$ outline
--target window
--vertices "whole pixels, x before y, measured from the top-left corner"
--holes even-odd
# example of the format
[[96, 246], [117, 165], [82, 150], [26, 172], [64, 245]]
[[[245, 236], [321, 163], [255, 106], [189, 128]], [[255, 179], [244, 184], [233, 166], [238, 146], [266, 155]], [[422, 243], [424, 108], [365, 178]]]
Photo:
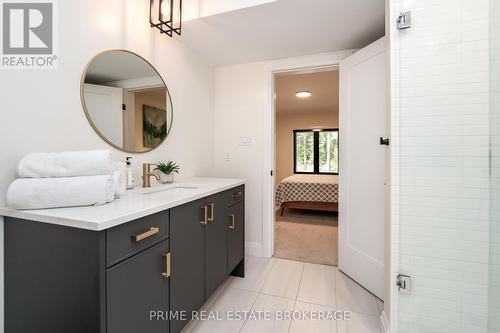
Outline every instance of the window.
[[294, 173], [329, 174], [338, 174], [339, 133], [338, 129], [325, 129], [323, 130], [294, 130]]

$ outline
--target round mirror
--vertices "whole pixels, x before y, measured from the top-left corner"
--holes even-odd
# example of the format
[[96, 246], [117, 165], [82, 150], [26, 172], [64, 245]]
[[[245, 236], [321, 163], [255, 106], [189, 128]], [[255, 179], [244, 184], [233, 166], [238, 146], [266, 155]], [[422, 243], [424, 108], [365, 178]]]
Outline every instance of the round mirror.
[[171, 98], [164, 81], [154, 67], [141, 56], [126, 50], [110, 50], [99, 54], [90, 61], [83, 74], [81, 85], [81, 100], [87, 118], [94, 129], [106, 142], [118, 149], [132, 153], [138, 153], [147, 152], [159, 146], [166, 138], [171, 128], [173, 115]]

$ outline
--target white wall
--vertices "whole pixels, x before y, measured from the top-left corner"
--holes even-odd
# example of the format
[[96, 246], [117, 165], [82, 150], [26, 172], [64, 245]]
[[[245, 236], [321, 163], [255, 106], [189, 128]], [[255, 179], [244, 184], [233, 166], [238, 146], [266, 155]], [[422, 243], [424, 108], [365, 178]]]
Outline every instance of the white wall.
[[391, 319], [391, 332], [488, 332], [489, 208], [489, 63], [488, 16], [489, 0], [422, 0], [416, 1], [396, 0], [391, 2], [391, 23], [402, 10], [412, 9], [412, 28], [405, 31], [398, 31], [391, 25], [392, 48], [393, 118], [392, 146], [393, 172], [393, 223], [397, 223], [394, 233], [395, 238], [393, 262], [396, 268], [393, 278], [398, 271], [413, 276], [413, 287], [410, 294], [393, 294]]
[[[311, 65], [319, 66], [335, 63], [349, 55], [353, 51], [344, 51], [333, 53], [326, 53], [302, 57], [291, 58], [246, 64], [221, 67], [215, 69], [214, 148], [214, 165], [215, 175], [247, 178], [246, 234], [247, 248], [248, 253], [259, 255], [271, 255], [264, 246], [263, 228], [268, 227], [262, 221], [270, 217], [266, 215], [264, 207], [273, 206], [273, 193], [265, 193], [263, 185], [272, 180], [269, 175], [271, 168], [271, 162], [268, 158], [274, 133], [273, 128], [274, 124], [270, 122], [271, 116], [271, 100], [272, 92], [271, 71], [307, 67]], [[253, 138], [252, 144], [248, 146], [238, 145], [241, 136]], [[226, 161], [226, 153], [230, 153], [232, 161]]]
[[[8, 70], [0, 72], [0, 204], [5, 204], [5, 193], [10, 182], [16, 177], [15, 168], [17, 162], [25, 153], [37, 151], [56, 151], [90, 149], [111, 149], [94, 131], [86, 119], [80, 103], [80, 76], [88, 60], [102, 50], [113, 48], [125, 48], [136, 52], [147, 58], [158, 70], [167, 84], [172, 96], [174, 115], [172, 131], [164, 144], [152, 152], [134, 156], [134, 164], [138, 178], [141, 163], [172, 159], [181, 164], [181, 176], [211, 175], [213, 150], [210, 143], [213, 135], [213, 69], [180, 43], [178, 38], [171, 39], [148, 26], [148, 2], [143, 0], [102, 0], [70, 1], [57, 1], [59, 22], [59, 68], [55, 70]], [[127, 154], [112, 149], [116, 159], [122, 160]], [[0, 236], [0, 251], [3, 251], [3, 225]], [[0, 308], [0, 327], [3, 327], [3, 308]], [[3, 286], [3, 269], [0, 270], [1, 282]], [[4, 253], [0, 253], [1, 261]]]

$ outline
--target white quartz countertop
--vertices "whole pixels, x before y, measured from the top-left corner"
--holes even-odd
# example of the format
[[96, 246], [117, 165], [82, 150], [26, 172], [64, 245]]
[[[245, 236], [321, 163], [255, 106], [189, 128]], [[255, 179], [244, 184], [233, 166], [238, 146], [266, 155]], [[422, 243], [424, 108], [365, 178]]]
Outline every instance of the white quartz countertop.
[[188, 178], [179, 180], [172, 184], [164, 185], [156, 184], [149, 188], [136, 188], [132, 190], [127, 190], [123, 196], [106, 205], [96, 206], [61, 208], [34, 210], [17, 210], [7, 207], [0, 208], [0, 216], [4, 216], [59, 225], [96, 231], [100, 231], [149, 215], [181, 205], [246, 183], [246, 179], [210, 178]]

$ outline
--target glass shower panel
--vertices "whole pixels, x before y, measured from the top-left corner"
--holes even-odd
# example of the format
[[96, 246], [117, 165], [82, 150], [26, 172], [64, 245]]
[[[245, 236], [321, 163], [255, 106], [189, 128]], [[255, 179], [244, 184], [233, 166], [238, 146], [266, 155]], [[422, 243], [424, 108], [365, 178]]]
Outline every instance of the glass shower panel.
[[490, 138], [490, 130], [497, 130], [490, 125], [490, 69], [490, 4], [499, 0], [395, 0], [391, 2], [391, 19], [394, 23], [402, 11], [411, 10], [411, 29], [397, 30], [394, 24], [391, 28], [391, 62], [393, 119], [393, 166], [394, 190], [393, 213], [399, 238], [393, 245], [399, 250], [395, 261], [398, 272], [412, 277], [411, 291], [395, 292], [392, 301], [396, 310], [391, 313], [391, 331], [402, 333], [451, 332], [499, 332], [492, 329], [492, 278], [495, 274], [494, 257], [500, 258], [494, 248], [493, 230], [496, 225], [490, 217], [490, 198], [494, 192], [490, 190]]

